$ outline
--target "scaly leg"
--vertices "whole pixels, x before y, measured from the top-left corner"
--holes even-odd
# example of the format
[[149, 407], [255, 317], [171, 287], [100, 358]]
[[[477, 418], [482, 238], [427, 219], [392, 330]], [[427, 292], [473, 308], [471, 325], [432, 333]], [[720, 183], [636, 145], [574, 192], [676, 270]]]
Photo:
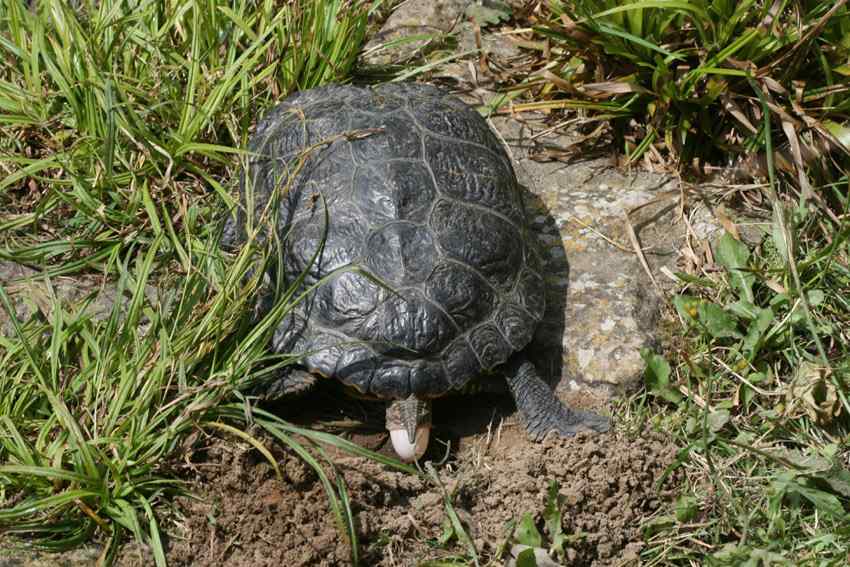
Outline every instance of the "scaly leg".
[[507, 382], [523, 420], [529, 437], [536, 441], [542, 440], [546, 434], [553, 430], [564, 436], [572, 436], [581, 431], [586, 430], [605, 432], [610, 428], [610, 420], [603, 416], [590, 412], [570, 408], [561, 403], [554, 393], [540, 377], [533, 364], [520, 354], [515, 356], [506, 364], [505, 371]]

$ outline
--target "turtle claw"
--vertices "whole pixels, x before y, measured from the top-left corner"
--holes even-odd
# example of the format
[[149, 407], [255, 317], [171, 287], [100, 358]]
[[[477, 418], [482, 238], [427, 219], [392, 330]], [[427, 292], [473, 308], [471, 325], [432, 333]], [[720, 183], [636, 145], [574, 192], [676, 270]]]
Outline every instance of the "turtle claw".
[[611, 420], [604, 416], [591, 412], [571, 409], [564, 406], [555, 398], [563, 412], [558, 411], [550, 418], [543, 418], [533, 422], [525, 418], [525, 423], [528, 435], [534, 441], [542, 441], [549, 433], [554, 432], [563, 437], [572, 437], [582, 432], [606, 433], [611, 427]]
[[591, 412], [571, 409], [566, 411], [569, 413], [569, 419], [560, 419], [555, 425], [552, 430], [556, 431], [562, 436], [568, 437], [573, 436], [582, 431], [592, 431], [598, 433], [603, 433], [609, 431], [611, 427], [611, 420], [607, 417]]
[[597, 433], [604, 433], [610, 431], [612, 424], [611, 419], [605, 416], [597, 414], [588, 414], [588, 416], [583, 423], [591, 430]]

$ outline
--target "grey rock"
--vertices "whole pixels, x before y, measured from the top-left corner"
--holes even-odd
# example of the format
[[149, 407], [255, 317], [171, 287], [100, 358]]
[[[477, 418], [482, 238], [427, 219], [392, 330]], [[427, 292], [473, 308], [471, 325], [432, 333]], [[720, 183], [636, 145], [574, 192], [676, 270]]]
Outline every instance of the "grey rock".
[[[407, 0], [397, 5], [377, 34], [365, 46], [361, 62], [374, 65], [383, 65], [396, 64], [414, 57], [429, 45], [430, 39], [421, 39], [414, 41], [402, 41], [413, 36], [445, 34], [451, 32], [463, 21], [465, 10], [475, 0], [435, 0], [424, 2], [416, 0]], [[401, 43], [388, 48], [378, 49], [382, 45], [401, 40]]]
[[[539, 197], [540, 214], [535, 225], [545, 246], [550, 267], [559, 263], [565, 255], [569, 268], [567, 273], [550, 268], [550, 303], [564, 311], [547, 314], [548, 325], [541, 328], [536, 339], [543, 354], [560, 353], [561, 378], [556, 388], [562, 393], [590, 390], [604, 397], [622, 395], [640, 385], [644, 366], [639, 349], [653, 345], [662, 301], [634, 252], [625, 228], [627, 212], [637, 206], [665, 196], [675, 186], [672, 177], [642, 171], [631, 174], [621, 172], [606, 158], [576, 163], [542, 162], [531, 159], [528, 139], [536, 129], [504, 117], [492, 121], [511, 148], [520, 182]], [[673, 265], [677, 257], [675, 241], [671, 238], [672, 211], [666, 211], [647, 228], [635, 227], [654, 268]], [[567, 145], [570, 140], [562, 136], [556, 143]], [[558, 332], [557, 323], [564, 320], [563, 332]]]

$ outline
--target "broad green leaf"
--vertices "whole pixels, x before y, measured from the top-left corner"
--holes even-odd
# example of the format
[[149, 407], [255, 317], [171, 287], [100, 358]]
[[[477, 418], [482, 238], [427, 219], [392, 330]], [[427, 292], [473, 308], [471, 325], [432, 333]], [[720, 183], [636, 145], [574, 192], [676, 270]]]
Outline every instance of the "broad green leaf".
[[535, 550], [531, 548], [527, 548], [522, 551], [517, 555], [516, 560], [516, 567], [538, 567], [534, 551]]
[[443, 521], [441, 534], [438, 539], [438, 543], [441, 547], [445, 547], [452, 539], [455, 535], [454, 529], [450, 518], [446, 516]]
[[676, 516], [670, 515], [665, 515], [663, 516], [655, 517], [643, 523], [641, 527], [644, 537], [648, 539], [657, 534], [666, 531], [677, 524]]
[[645, 348], [641, 350], [641, 356], [646, 365], [645, 378], [647, 387], [651, 393], [673, 403], [679, 403], [682, 398], [682, 394], [670, 386], [670, 374], [671, 370], [669, 364], [663, 356], [654, 353], [650, 350]]
[[725, 409], [719, 409], [709, 413], [706, 417], [709, 430], [715, 433], [719, 432], [730, 420], [730, 412]]
[[845, 517], [846, 512], [840, 500], [834, 495], [819, 489], [807, 486], [799, 483], [795, 483], [794, 490], [811, 503], [820, 513], [837, 518]]
[[773, 218], [771, 226], [771, 236], [775, 247], [777, 251], [786, 263], [789, 261], [789, 247], [791, 244], [786, 237], [786, 234], [783, 229], [782, 219], [779, 218], [779, 215], [785, 215], [784, 211], [777, 205], [773, 210]]
[[775, 506], [782, 499], [789, 499], [792, 505], [796, 502], [799, 506], [799, 498], [805, 499], [822, 514], [834, 517], [843, 517], [845, 512], [840, 500], [834, 495], [817, 488], [808, 485], [810, 479], [798, 476], [795, 472], [787, 471], [776, 475], [771, 485], [774, 491], [773, 501]]
[[677, 500], [675, 506], [675, 512], [676, 518], [679, 523], [685, 523], [689, 522], [695, 518], [699, 509], [697, 500], [694, 496], [682, 495]]
[[846, 498], [850, 498], [850, 471], [843, 469], [835, 469], [830, 471], [818, 474], [816, 476], [824, 481], [835, 492]]
[[825, 128], [846, 148], [850, 151], [850, 127], [847, 123], [841, 124], [831, 120], [827, 120], [823, 122]]
[[701, 303], [698, 309], [698, 316], [699, 320], [705, 327], [708, 332], [715, 338], [741, 338], [742, 336], [737, 328], [738, 326], [736, 318], [730, 313], [717, 304], [711, 303]]
[[522, 517], [515, 531], [515, 539], [518, 543], [538, 548], [543, 546], [543, 539], [535, 524], [531, 512], [526, 512]]
[[807, 291], [807, 298], [810, 306], [816, 306], [822, 304], [825, 298], [824, 290], [818, 289]]
[[550, 550], [555, 553], [558, 558], [563, 558], [565, 553], [564, 546], [565, 538], [563, 533], [562, 524], [561, 508], [563, 504], [563, 498], [559, 492], [559, 485], [557, 481], [553, 480], [549, 483], [546, 506], [543, 514], [547, 531], [551, 542]]
[[726, 310], [742, 319], [751, 320], [756, 319], [759, 313], [759, 308], [752, 303], [744, 299], [739, 299], [739, 300], [727, 305]]
[[774, 314], [771, 308], [762, 309], [757, 308], [757, 315], [750, 323], [747, 333], [742, 346], [743, 351], [747, 356], [750, 361], [754, 360], [758, 353], [764, 338], [774, 321]]
[[673, 298], [674, 306], [682, 319], [686, 321], [695, 322], [697, 321], [698, 309], [699, 305], [702, 301], [701, 299], [687, 295], [678, 295]]
[[789, 449], [783, 452], [783, 457], [788, 461], [794, 464], [800, 471], [804, 471], [807, 476], [811, 476], [831, 470], [833, 467], [833, 460], [817, 452]]
[[725, 233], [717, 245], [715, 253], [718, 261], [729, 273], [732, 286], [741, 293], [746, 300], [752, 303], [754, 299], [752, 288], [755, 278], [753, 274], [745, 271], [747, 269], [750, 252], [746, 245], [736, 239], [730, 233]]

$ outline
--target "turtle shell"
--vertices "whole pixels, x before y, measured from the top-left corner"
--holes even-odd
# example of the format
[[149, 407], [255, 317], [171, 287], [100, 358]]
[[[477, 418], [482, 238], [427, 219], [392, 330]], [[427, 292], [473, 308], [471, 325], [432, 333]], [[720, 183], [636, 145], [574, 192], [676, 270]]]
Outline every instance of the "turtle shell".
[[366, 394], [387, 399], [432, 398], [465, 386], [469, 380], [500, 365], [528, 344], [545, 310], [539, 257], [528, 227], [518, 184], [508, 156], [483, 118], [463, 102], [434, 87], [420, 84], [391, 84], [373, 88], [334, 85], [296, 93], [268, 113], [258, 125], [250, 145], [250, 156], [242, 187], [244, 204], [252, 202], [255, 213], [263, 209], [276, 188], [281, 196], [276, 227], [284, 246], [284, 278], [290, 283], [303, 273], [303, 289], [318, 284], [278, 327], [272, 345], [276, 351], [300, 353], [306, 370], [340, 380]]

